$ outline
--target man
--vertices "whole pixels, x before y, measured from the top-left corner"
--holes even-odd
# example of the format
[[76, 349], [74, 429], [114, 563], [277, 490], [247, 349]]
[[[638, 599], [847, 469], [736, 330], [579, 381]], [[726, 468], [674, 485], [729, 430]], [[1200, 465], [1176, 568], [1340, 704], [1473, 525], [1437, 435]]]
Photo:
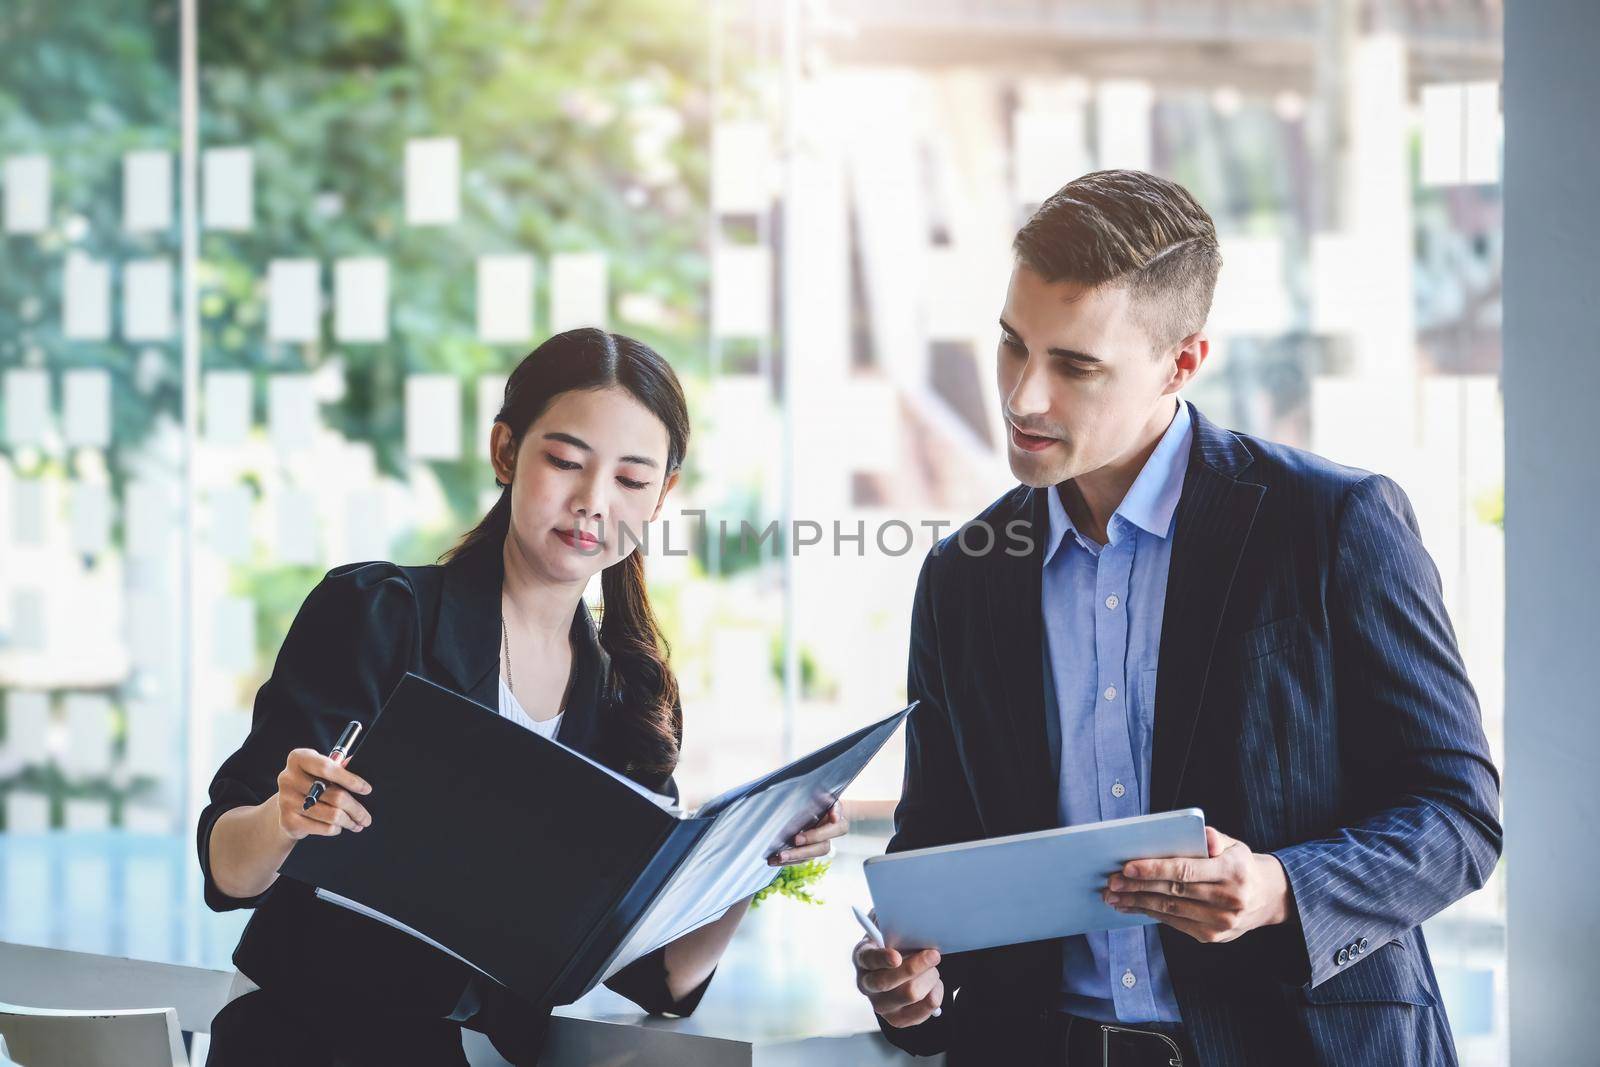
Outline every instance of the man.
[[1499, 783], [1433, 568], [1406, 497], [1391, 480], [1217, 427], [1177, 396], [1204, 364], [1210, 346], [1203, 330], [1220, 263], [1212, 220], [1182, 187], [1145, 173], [1107, 170], [1078, 178], [1049, 199], [1020, 231], [1000, 328], [998, 381], [1016, 487], [929, 553], [919, 580], [912, 623], [908, 691], [920, 704], [910, 717], [904, 786], [889, 852], [1189, 807], [1205, 811], [1210, 859], [1131, 862], [1103, 890], [1109, 903], [1159, 924], [943, 957], [856, 945], [857, 978], [891, 1042], [919, 1055], [948, 1050], [950, 1063], [1287, 1065], [1455, 1064], [1455, 1051], [1419, 923], [1485, 883], [1500, 854]]

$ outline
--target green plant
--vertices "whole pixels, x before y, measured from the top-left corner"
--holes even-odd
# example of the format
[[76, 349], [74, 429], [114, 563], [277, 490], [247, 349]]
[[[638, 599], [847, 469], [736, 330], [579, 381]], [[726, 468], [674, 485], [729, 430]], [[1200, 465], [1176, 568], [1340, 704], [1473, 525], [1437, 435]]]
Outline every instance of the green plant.
[[783, 867], [768, 885], [756, 893], [751, 902], [751, 907], [758, 907], [764, 900], [773, 895], [785, 896], [807, 904], [820, 904], [825, 903], [809, 891], [829, 870], [832, 861], [818, 859]]

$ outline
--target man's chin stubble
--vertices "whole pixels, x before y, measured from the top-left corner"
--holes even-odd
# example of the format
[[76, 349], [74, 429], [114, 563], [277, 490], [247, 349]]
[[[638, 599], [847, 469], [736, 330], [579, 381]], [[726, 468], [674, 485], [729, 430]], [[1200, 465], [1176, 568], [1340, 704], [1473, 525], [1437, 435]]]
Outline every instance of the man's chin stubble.
[[1064, 465], [1056, 464], [1045, 465], [1027, 464], [1018, 464], [1014, 458], [1010, 464], [1013, 475], [1024, 485], [1037, 489], [1049, 488], [1073, 476]]

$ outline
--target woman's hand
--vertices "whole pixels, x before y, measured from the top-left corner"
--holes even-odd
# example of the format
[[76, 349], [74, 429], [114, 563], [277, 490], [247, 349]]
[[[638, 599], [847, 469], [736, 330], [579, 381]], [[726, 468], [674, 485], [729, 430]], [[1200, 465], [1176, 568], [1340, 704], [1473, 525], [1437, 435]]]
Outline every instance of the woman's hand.
[[831, 840], [847, 833], [849, 828], [848, 820], [843, 815], [840, 802], [835, 801], [831, 809], [809, 828], [795, 835], [789, 848], [784, 849], [768, 857], [769, 866], [784, 866], [828, 855], [832, 851]]
[[[244, 900], [261, 894], [276, 882], [279, 868], [297, 841], [311, 835], [334, 836], [346, 829], [359, 830], [371, 824], [371, 816], [354, 796], [370, 793], [371, 785], [315, 749], [302, 748], [291, 751], [277, 780], [277, 793], [258, 804], [238, 806], [222, 813], [213, 824], [209, 846], [211, 875], [223, 895]], [[316, 804], [303, 811], [303, 801], [317, 778], [327, 785]]]
[[[292, 751], [277, 779], [278, 789], [275, 798], [279, 830], [291, 840], [296, 841], [310, 835], [335, 836], [347, 828], [357, 832], [372, 823], [366, 808], [355, 799], [355, 794], [365, 795], [371, 792], [371, 785], [344, 768], [342, 764], [313, 749], [299, 748]], [[319, 799], [309, 810], [302, 810], [304, 799], [310, 792], [313, 782], [320, 779], [327, 785]]]

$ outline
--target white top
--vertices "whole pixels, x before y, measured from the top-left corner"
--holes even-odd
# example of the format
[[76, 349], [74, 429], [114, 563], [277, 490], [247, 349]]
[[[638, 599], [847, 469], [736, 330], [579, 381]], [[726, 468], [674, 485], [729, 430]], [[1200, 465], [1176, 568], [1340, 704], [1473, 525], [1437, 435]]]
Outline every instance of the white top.
[[506, 683], [505, 677], [502, 673], [498, 679], [499, 688], [498, 711], [500, 715], [547, 739], [554, 739], [564, 714], [564, 710], [548, 720], [535, 720], [526, 713]]
[[[497, 709], [500, 715], [547, 739], [554, 740], [564, 714], [564, 710], [548, 720], [540, 721], [534, 719], [526, 713], [509, 688], [502, 673], [498, 678], [499, 697]], [[577, 753], [581, 757], [609, 775], [650, 799], [669, 812], [676, 814], [682, 814], [673, 796], [654, 792], [583, 754]]]

